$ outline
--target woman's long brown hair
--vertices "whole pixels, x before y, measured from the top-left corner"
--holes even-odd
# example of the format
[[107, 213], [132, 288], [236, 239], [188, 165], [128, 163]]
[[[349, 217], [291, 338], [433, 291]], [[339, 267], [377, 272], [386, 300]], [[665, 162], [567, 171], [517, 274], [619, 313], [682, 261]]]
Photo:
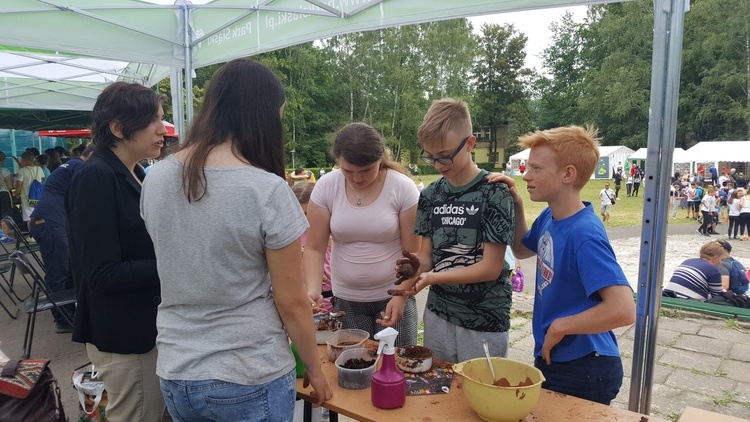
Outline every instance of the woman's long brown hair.
[[209, 83], [203, 105], [193, 121], [183, 148], [192, 148], [183, 170], [182, 188], [189, 202], [198, 201], [208, 193], [205, 165], [207, 157], [213, 148], [225, 142], [231, 142], [231, 149], [238, 158], [242, 158], [254, 166], [285, 178], [283, 129], [280, 110], [285, 101], [284, 90], [278, 78], [267, 68], [257, 61], [245, 58], [230, 61], [216, 72]]

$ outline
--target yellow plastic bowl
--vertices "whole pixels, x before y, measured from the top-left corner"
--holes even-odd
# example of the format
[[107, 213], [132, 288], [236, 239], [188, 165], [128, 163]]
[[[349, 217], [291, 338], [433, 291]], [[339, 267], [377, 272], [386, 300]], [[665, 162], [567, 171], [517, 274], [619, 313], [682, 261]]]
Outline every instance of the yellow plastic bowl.
[[470, 406], [482, 420], [493, 422], [516, 422], [530, 414], [538, 402], [541, 391], [541, 384], [545, 379], [540, 370], [528, 364], [500, 357], [491, 357], [497, 379], [506, 378], [511, 385], [519, 385], [528, 377], [534, 383], [530, 386], [518, 387], [501, 387], [493, 385], [492, 376], [486, 358], [478, 358], [459, 363], [454, 366], [454, 372], [464, 377], [463, 388], [464, 394]]

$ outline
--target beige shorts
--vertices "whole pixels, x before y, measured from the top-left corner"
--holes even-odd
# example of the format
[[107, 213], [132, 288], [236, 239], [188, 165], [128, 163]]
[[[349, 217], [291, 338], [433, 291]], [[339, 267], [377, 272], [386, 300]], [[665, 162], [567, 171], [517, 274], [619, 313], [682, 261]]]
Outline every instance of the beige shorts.
[[612, 205], [611, 204], [607, 204], [605, 205], [601, 205], [601, 215], [609, 215], [611, 210]]

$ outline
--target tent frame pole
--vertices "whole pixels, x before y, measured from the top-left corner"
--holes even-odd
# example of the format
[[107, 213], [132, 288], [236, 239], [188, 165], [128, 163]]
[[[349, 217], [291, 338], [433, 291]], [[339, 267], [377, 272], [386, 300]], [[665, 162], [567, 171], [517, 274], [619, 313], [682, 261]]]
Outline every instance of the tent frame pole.
[[689, 9], [689, 0], [654, 0], [654, 33], [648, 137], [645, 183], [644, 208], [642, 225], [636, 310], [636, 319], [629, 403], [629, 410], [645, 414], [650, 414], [653, 373], [663, 274], [669, 204], [669, 189], [675, 142], [684, 23], [684, 13]]
[[[192, 78], [193, 69], [191, 37], [191, 26], [190, 21], [191, 9], [190, 5], [185, 4], [182, 9], [183, 13], [184, 33], [184, 68], [185, 106], [185, 116], [186, 124], [189, 128], [193, 118], [193, 76]], [[181, 138], [187, 135], [186, 131], [180, 134]]]
[[186, 140], [184, 136], [185, 132], [184, 105], [182, 92], [183, 90], [182, 69], [172, 67], [170, 75], [170, 84], [172, 100], [172, 104], [173, 122], [176, 128], [179, 138], [179, 142], [182, 143]]

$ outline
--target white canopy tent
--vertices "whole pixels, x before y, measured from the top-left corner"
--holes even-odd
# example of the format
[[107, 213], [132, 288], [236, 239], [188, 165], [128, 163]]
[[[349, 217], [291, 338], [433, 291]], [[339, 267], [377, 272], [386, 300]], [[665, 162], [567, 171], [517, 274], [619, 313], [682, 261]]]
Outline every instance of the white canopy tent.
[[[0, 45], [19, 47], [73, 55], [169, 67], [171, 71], [178, 132], [184, 133], [182, 110], [188, 122], [192, 116], [192, 104], [182, 107], [181, 87], [185, 89], [185, 98], [192, 98], [192, 69], [206, 65], [334, 35], [400, 25], [474, 15], [591, 3], [604, 3], [608, 1], [541, 0], [256, 0], [251, 4], [246, 0], [215, 0], [205, 4], [191, 4], [183, 0], [177, 0], [175, 4], [151, 4], [165, 1], [111, 0], [3, 0], [0, 4]], [[661, 283], [663, 270], [669, 187], [661, 187], [661, 183], [647, 183], [642, 234], [636, 329], [629, 409], [649, 414]], [[657, 180], [668, 178], [674, 145], [684, 16], [689, 7], [689, 0], [654, 0], [655, 17], [647, 164], [647, 176]], [[14, 108], [16, 103], [0, 94], [0, 107]]]
[[[630, 148], [623, 146], [599, 146], [600, 164], [591, 176], [590, 179], [601, 178], [610, 178], [612, 175], [611, 168], [619, 162], [624, 162], [627, 157], [634, 152]], [[530, 149], [527, 148], [509, 157], [509, 159], [514, 170], [517, 170], [521, 162], [526, 162], [529, 157]]]
[[648, 148], [644, 147], [639, 149], [632, 154], [627, 158], [630, 160], [645, 160], [647, 156], [647, 149]]
[[514, 154], [509, 157], [509, 162], [510, 160], [512, 170], [512, 174], [518, 174], [519, 167], [522, 162], [525, 163], [527, 162], [529, 157], [530, 149], [527, 148], [515, 154]]
[[[682, 174], [690, 172], [694, 161], [688, 155], [684, 149], [680, 148], [675, 148], [673, 152], [672, 173], [678, 171]], [[627, 158], [628, 161], [646, 161], [648, 148], [643, 147], [639, 149]]]
[[627, 157], [633, 153], [633, 150], [624, 146], [600, 146], [599, 149], [600, 159], [592, 178], [606, 179], [614, 177], [618, 164], [622, 165], [625, 161]]
[[115, 81], [122, 80], [150, 85], [168, 75], [168, 68], [161, 66], [131, 64], [126, 62], [88, 58], [57, 53], [20, 49], [11, 51], [0, 51], [0, 120], [5, 128], [19, 127], [33, 130], [52, 127], [62, 127], [79, 125], [90, 120], [90, 112], [98, 95], [106, 86]]
[[[335, 35], [409, 24], [483, 14], [592, 3], [605, 3], [612, 0], [587, 1], [565, 0], [443, 0], [439, 1], [423, 0], [192, 0], [3, 0], [0, 7], [0, 45], [32, 49], [141, 64], [136, 66], [163, 66], [154, 73], [146, 71], [148, 84], [153, 84], [166, 74], [163, 69], [172, 69], [174, 119], [180, 133], [186, 133], [180, 123], [192, 120], [192, 102], [184, 103], [181, 88], [185, 90], [185, 98], [192, 98], [192, 71], [200, 67]], [[21, 108], [11, 99], [0, 93], [0, 107]], [[45, 101], [39, 96], [39, 108], [44, 108]]]
[[718, 162], [750, 162], [750, 141], [713, 141], [709, 142], [701, 142], [688, 149], [685, 153], [686, 157], [692, 162], [709, 163], [713, 163], [718, 166]]

